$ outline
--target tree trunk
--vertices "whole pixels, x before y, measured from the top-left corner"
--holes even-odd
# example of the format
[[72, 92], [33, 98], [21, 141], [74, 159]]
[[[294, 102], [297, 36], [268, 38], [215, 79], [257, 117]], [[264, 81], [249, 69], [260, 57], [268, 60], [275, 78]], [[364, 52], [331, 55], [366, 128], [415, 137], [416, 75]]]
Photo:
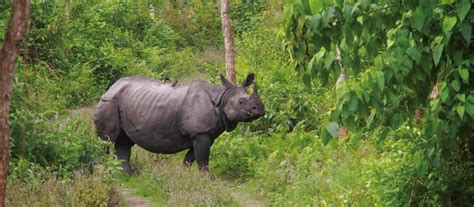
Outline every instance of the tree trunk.
[[5, 40], [0, 55], [0, 136], [0, 206], [4, 206], [7, 178], [9, 151], [9, 128], [8, 121], [10, 106], [10, 102], [12, 87], [12, 82], [16, 67], [16, 61], [20, 48], [20, 43], [25, 37], [27, 29], [30, 6], [30, 0], [11, 0], [11, 14], [9, 24], [5, 34]]
[[221, 15], [223, 32], [224, 40], [225, 51], [226, 67], [227, 79], [231, 82], [235, 84], [235, 64], [233, 50], [232, 35], [232, 31], [228, 15], [228, 0], [222, 0], [220, 1], [221, 5]]
[[[336, 82], [336, 88], [342, 83], [340, 82], [346, 81], [346, 76], [345, 71], [342, 65], [341, 60], [341, 53], [339, 49], [340, 48], [336, 48], [336, 55], [335, 57], [336, 61], [340, 68], [341, 69], [340, 74]], [[347, 137], [348, 133], [347, 129], [341, 124], [340, 125], [338, 133], [338, 137], [342, 139], [346, 137]]]

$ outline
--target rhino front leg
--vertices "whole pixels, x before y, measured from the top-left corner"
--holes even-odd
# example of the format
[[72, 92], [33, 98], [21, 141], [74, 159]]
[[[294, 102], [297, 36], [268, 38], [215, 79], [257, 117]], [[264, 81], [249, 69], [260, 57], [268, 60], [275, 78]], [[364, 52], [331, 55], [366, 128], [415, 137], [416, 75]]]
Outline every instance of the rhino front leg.
[[208, 167], [210, 151], [211, 143], [210, 137], [207, 135], [199, 135], [195, 137], [194, 138], [193, 142], [194, 156], [198, 164], [198, 167], [201, 172], [209, 172]]
[[126, 134], [122, 131], [120, 135], [115, 143], [116, 155], [118, 160], [122, 160], [122, 168], [125, 173], [130, 175], [132, 171], [131, 170], [130, 162], [131, 152], [131, 148], [134, 144]]
[[188, 167], [192, 165], [192, 164], [195, 160], [195, 157], [193, 148], [189, 149], [185, 156], [184, 161], [183, 159], [183, 164]]

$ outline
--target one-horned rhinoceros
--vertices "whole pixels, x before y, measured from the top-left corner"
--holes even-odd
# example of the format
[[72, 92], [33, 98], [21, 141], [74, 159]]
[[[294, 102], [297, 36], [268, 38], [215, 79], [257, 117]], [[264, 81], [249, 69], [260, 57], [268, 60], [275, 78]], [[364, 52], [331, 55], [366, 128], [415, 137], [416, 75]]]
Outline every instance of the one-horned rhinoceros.
[[[184, 164], [189, 166], [197, 159], [199, 170], [207, 172], [211, 145], [218, 136], [225, 131], [233, 131], [239, 122], [248, 122], [256, 119], [264, 115], [264, 106], [259, 97], [254, 81], [254, 74], [250, 73], [242, 84], [237, 86], [231, 83], [221, 75], [222, 86], [211, 84], [204, 81], [194, 81], [181, 84], [161, 82], [143, 77], [128, 77], [122, 78], [112, 85], [109, 89], [101, 98], [93, 117], [97, 132], [102, 139], [112, 141], [115, 146], [117, 159], [122, 160], [122, 168], [127, 173], [131, 173], [130, 161], [131, 147], [135, 144], [151, 152], [169, 154], [189, 149], [183, 161]], [[253, 93], [248, 95], [247, 88], [253, 84]]]

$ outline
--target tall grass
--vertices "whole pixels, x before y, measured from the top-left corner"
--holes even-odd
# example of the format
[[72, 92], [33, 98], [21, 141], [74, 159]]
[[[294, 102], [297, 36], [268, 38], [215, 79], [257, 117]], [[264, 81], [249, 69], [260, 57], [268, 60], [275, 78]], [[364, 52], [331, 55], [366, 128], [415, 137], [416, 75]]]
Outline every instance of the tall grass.
[[230, 190], [221, 179], [212, 179], [197, 170], [196, 166], [188, 168], [181, 164], [182, 153], [175, 155], [161, 155], [148, 152], [138, 147], [134, 147], [132, 153], [131, 163], [135, 173], [131, 176], [124, 176], [120, 179], [122, 184], [126, 187], [133, 189], [133, 194], [146, 198], [155, 206], [236, 206], [239, 204], [232, 195]]
[[5, 202], [5, 206], [110, 206], [119, 204], [121, 199], [116, 190], [116, 185], [115, 181], [112, 177], [111, 172], [104, 166], [96, 166], [93, 173], [82, 171], [77, 171], [71, 178], [62, 178], [49, 174], [45, 175], [42, 179], [23, 180], [15, 179], [9, 181], [7, 194]]

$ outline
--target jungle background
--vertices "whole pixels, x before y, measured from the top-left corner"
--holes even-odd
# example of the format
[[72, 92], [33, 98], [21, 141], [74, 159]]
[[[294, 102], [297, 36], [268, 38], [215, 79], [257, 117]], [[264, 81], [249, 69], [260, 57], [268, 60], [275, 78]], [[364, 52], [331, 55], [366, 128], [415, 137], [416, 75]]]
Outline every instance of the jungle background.
[[[120, 77], [138, 75], [159, 79], [170, 77], [174, 80], [202, 79], [219, 84], [218, 75], [225, 72], [223, 41], [218, 1], [196, 0], [75, 0], [33, 0], [31, 10], [28, 37], [23, 44], [14, 81], [10, 119], [11, 135], [9, 175], [6, 205], [75, 206], [127, 205], [119, 189], [128, 189], [132, 194], [148, 200], [151, 205], [241, 206], [254, 205], [289, 206], [326, 205], [399, 206], [411, 205], [474, 206], [474, 88], [474, 51], [471, 37], [474, 12], [470, 1], [417, 1], [385, 0], [381, 1], [247, 0], [230, 0], [230, 13], [236, 58], [237, 80], [242, 80], [248, 72], [255, 72], [260, 95], [266, 107], [266, 115], [255, 122], [241, 124], [234, 132], [222, 134], [211, 149], [210, 170], [218, 179], [211, 181], [197, 171], [194, 165], [190, 170], [180, 165], [183, 153], [175, 155], [156, 155], [134, 147], [131, 163], [136, 172], [131, 176], [122, 175], [110, 143], [104, 142], [96, 136], [92, 122], [92, 114], [101, 94]], [[0, 1], [0, 31], [4, 32], [8, 22], [10, 7], [8, 1]]]

